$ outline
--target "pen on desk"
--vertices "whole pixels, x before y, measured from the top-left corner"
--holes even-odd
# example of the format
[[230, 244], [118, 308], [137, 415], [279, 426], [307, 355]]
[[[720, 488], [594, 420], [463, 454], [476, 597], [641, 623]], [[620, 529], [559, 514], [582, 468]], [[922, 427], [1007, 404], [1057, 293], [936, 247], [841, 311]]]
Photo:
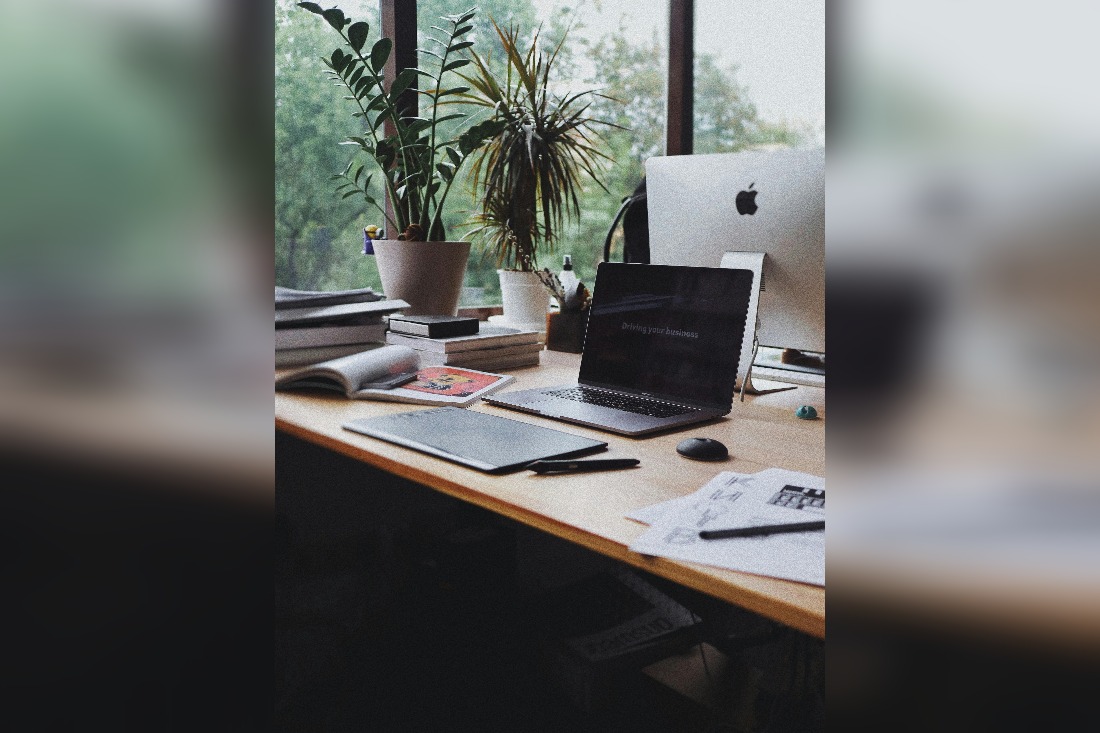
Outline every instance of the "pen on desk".
[[699, 533], [700, 538], [706, 540], [739, 537], [746, 537], [785, 533], [800, 532], [825, 529], [825, 520], [817, 520], [798, 523], [788, 523], [776, 525], [764, 525], [718, 530], [704, 530]]
[[526, 468], [539, 474], [552, 473], [572, 473], [589, 471], [608, 470], [635, 466], [640, 463], [639, 459], [629, 458], [613, 459], [567, 460], [540, 460], [527, 465]]

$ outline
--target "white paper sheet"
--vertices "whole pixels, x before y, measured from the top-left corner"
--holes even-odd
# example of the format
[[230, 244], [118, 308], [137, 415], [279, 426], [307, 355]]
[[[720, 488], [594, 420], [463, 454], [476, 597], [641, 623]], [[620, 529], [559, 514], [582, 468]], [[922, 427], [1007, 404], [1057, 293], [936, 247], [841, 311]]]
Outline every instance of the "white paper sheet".
[[629, 546], [632, 551], [780, 578], [821, 585], [825, 584], [825, 532], [816, 531], [714, 540], [699, 539], [699, 531], [769, 524], [790, 523], [824, 518], [824, 478], [781, 469], [768, 469], [755, 474], [721, 473], [693, 494], [631, 512], [630, 518], [651, 522], [650, 528]]

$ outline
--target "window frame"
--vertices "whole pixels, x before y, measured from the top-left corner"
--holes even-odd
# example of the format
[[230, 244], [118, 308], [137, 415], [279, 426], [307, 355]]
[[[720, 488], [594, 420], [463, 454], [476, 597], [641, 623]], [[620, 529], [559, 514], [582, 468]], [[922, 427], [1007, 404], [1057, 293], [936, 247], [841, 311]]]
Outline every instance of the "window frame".
[[[669, 40], [667, 62], [665, 155], [684, 155], [693, 153], [694, 49], [694, 0], [669, 0], [668, 33]], [[391, 82], [402, 69], [417, 66], [417, 0], [378, 0], [382, 35], [394, 39], [393, 51], [384, 71], [387, 83]], [[407, 91], [402, 97], [401, 106], [408, 114], [415, 115], [418, 109], [416, 94]], [[391, 214], [390, 204], [387, 198], [387, 209]], [[391, 132], [387, 121], [387, 133]]]

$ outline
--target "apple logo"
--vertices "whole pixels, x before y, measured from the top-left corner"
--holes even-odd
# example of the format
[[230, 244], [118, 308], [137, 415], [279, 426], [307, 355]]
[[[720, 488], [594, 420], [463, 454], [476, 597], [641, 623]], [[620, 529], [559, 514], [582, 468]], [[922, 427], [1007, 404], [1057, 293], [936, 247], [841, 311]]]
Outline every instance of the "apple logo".
[[737, 212], [741, 215], [754, 215], [758, 208], [755, 198], [758, 192], [752, 189], [755, 183], [751, 183], [747, 190], [740, 191], [737, 195], [735, 201]]

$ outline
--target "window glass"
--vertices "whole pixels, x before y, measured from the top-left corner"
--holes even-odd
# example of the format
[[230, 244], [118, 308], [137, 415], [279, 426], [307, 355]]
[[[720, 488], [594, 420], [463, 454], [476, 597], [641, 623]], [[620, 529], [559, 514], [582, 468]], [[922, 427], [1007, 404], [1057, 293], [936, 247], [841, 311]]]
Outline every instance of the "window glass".
[[[353, 156], [352, 148], [338, 144], [348, 136], [357, 134], [359, 123], [342, 92], [325, 78], [321, 59], [343, 43], [334, 30], [315, 15], [297, 7], [291, 0], [277, 0], [275, 34], [275, 279], [278, 285], [303, 289], [381, 288], [373, 258], [362, 256], [362, 229], [377, 219], [361, 200], [340, 200], [332, 176], [343, 171]], [[379, 37], [376, 2], [341, 0], [339, 5], [349, 17], [370, 23], [372, 41]]]
[[825, 125], [825, 3], [795, 0], [695, 0], [695, 25], [694, 153], [733, 152], [750, 148], [794, 147], [818, 147], [824, 145]]
[[[623, 198], [630, 195], [643, 176], [645, 159], [664, 150], [668, 1], [664, 0], [482, 0], [470, 38], [481, 55], [490, 52], [499, 62], [501, 55], [490, 17], [503, 27], [514, 23], [528, 37], [540, 27], [545, 50], [551, 50], [565, 36], [550, 89], [560, 95], [594, 88], [605, 96], [593, 97], [590, 115], [622, 127], [600, 126], [600, 148], [609, 156], [599, 174], [606, 191], [593, 181], [583, 180], [579, 215], [566, 224], [552, 253], [540, 252], [538, 266], [559, 270], [564, 254], [571, 254], [578, 277], [591, 287], [606, 232]], [[382, 214], [357, 197], [341, 200], [331, 176], [342, 171], [353, 157], [370, 167], [372, 163], [339, 142], [357, 133], [359, 123], [340, 90], [325, 81], [321, 59], [341, 44], [338, 35], [316, 16], [296, 7], [290, 0], [277, 0], [275, 42], [276, 283], [304, 289], [333, 289], [381, 285], [373, 258], [361, 255], [363, 227], [382, 224]], [[462, 305], [500, 303], [496, 264], [475, 245], [471, 253]], [[468, 161], [448, 196], [445, 223], [450, 239], [463, 239], [478, 199], [465, 178]], [[466, 0], [419, 0], [417, 13], [419, 46], [425, 46], [431, 25], [440, 25], [440, 16], [464, 12], [473, 4]], [[351, 18], [371, 23], [369, 44], [379, 37], [376, 2], [340, 0], [336, 4]], [[617, 238], [612, 258], [621, 258], [621, 245]], [[421, 54], [421, 67], [432, 59]], [[452, 78], [444, 84], [462, 83]]]
[[[562, 96], [592, 89], [604, 96], [592, 96], [589, 115], [617, 126], [597, 125], [600, 149], [608, 156], [599, 175], [601, 184], [583, 178], [579, 214], [564, 225], [553, 251], [539, 252], [538, 265], [559, 271], [565, 254], [570, 254], [578, 277], [591, 288], [606, 233], [623, 198], [631, 194], [643, 176], [645, 159], [663, 151], [665, 128], [665, 94], [668, 0], [573, 1], [549, 0], [486, 0], [480, 3], [472, 37], [478, 54], [500, 60], [502, 55], [491, 20], [504, 27], [514, 23], [528, 38], [539, 28], [542, 48], [550, 53], [565, 37], [554, 66], [551, 91]], [[501, 302], [495, 262], [476, 244], [470, 255], [463, 305]], [[448, 233], [470, 230], [464, 224], [477, 207], [477, 196], [464, 176], [448, 197]], [[461, 12], [469, 6], [468, 0], [421, 0], [418, 6], [418, 22], [422, 44], [425, 32], [443, 15]], [[612, 257], [620, 258], [621, 245], [617, 238]]]
[[[557, 271], [565, 254], [570, 254], [578, 277], [591, 288], [607, 232], [624, 198], [632, 194], [644, 175], [644, 163], [650, 156], [663, 154], [665, 144], [668, 23], [668, 0], [609, 0], [567, 3], [539, 1], [540, 17], [561, 27], [572, 23], [564, 50], [567, 54], [567, 87], [574, 91], [597, 89], [603, 96], [593, 98], [592, 115], [617, 126], [598, 127], [608, 158], [601, 180], [604, 187], [586, 179], [579, 218], [567, 225], [554, 252], [539, 261]], [[612, 241], [611, 260], [622, 260], [622, 230], [619, 226]]]

